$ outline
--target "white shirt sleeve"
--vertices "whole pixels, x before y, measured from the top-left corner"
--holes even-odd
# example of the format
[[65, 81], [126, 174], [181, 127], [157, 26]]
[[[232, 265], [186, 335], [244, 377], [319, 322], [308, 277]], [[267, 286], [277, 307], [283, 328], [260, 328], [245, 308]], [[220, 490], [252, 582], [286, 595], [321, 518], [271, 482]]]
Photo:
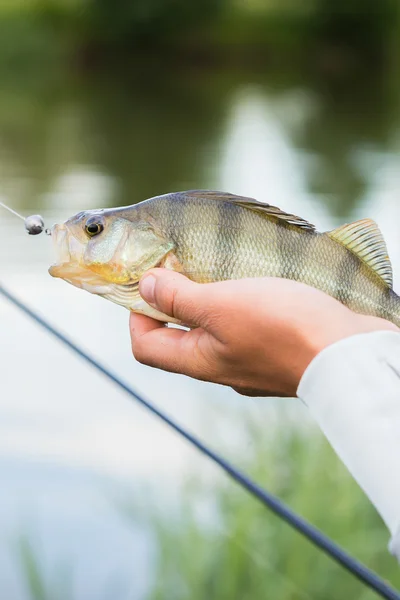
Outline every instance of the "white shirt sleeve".
[[400, 334], [392, 331], [380, 331], [353, 336], [340, 341], [324, 349], [310, 364], [304, 374], [298, 388], [297, 395], [305, 403], [335, 451], [381, 515], [391, 534], [390, 551], [400, 560]]

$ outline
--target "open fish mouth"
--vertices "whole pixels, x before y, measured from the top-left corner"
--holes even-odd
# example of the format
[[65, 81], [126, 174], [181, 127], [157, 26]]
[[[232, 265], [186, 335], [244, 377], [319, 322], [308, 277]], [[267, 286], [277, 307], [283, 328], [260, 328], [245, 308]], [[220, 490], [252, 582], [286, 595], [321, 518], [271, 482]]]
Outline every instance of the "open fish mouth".
[[110, 283], [97, 274], [76, 262], [66, 262], [64, 263], [57, 263], [50, 266], [49, 271], [50, 275], [56, 278], [60, 278], [70, 283], [75, 286], [91, 292], [100, 294], [107, 293]]
[[139, 290], [139, 282], [137, 281], [124, 284], [118, 284], [108, 281], [89, 269], [75, 262], [67, 262], [69, 263], [54, 264], [49, 269], [49, 274], [54, 277], [63, 279], [74, 286], [96, 295], [99, 295], [115, 303], [119, 304], [128, 308], [131, 307], [135, 300], [140, 299]]
[[49, 267], [49, 273], [52, 277], [60, 278], [74, 286], [104, 298], [128, 308], [133, 308], [138, 302], [142, 302], [139, 293], [139, 281], [132, 281], [122, 284], [110, 281], [100, 274], [93, 271], [83, 263], [83, 256], [85, 248], [84, 244], [74, 237], [65, 225], [61, 225], [55, 225], [52, 230], [52, 237], [56, 258], [55, 262]]
[[54, 225], [51, 231], [51, 237], [53, 244], [53, 248], [55, 256], [55, 263], [50, 267], [52, 275], [56, 277], [62, 276], [61, 273], [61, 268], [63, 269], [71, 266], [83, 268], [79, 264], [83, 256], [84, 250], [84, 244], [83, 244], [71, 234], [65, 224], [60, 225]]
[[80, 241], [70, 230], [66, 223], [52, 227], [52, 240], [56, 259], [49, 269], [49, 273], [52, 277], [59, 278], [76, 287], [122, 306], [131, 311], [149, 316], [160, 321], [175, 323], [179, 323], [179, 321], [158, 311], [143, 300], [139, 292], [139, 279], [129, 279], [120, 283], [107, 277], [107, 268], [102, 272], [97, 272], [85, 264], [84, 258], [86, 246], [84, 239]]
[[56, 258], [54, 263], [49, 267], [49, 274], [56, 278], [60, 278], [70, 283], [75, 286], [97, 294], [106, 294], [109, 290], [110, 282], [84, 265], [82, 261], [85, 248], [84, 244], [82, 243], [71, 234], [66, 225], [54, 225], [51, 233]]

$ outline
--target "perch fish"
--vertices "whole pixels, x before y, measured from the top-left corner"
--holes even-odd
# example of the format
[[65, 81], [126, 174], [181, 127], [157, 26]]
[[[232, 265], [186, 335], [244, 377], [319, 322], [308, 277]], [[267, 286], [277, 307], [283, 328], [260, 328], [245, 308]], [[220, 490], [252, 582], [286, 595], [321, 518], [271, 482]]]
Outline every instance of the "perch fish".
[[49, 273], [93, 294], [97, 294], [134, 312], [141, 313], [166, 322], [178, 322], [152, 308], [139, 295], [138, 281], [149, 268], [162, 267], [177, 271], [200, 283], [256, 277], [279, 277], [305, 283], [330, 295], [357, 313], [382, 317], [400, 326], [400, 299], [392, 289], [392, 268], [383, 236], [375, 222], [367, 219], [344, 225], [332, 231], [320, 232], [306, 220], [254, 199], [216, 191], [195, 190], [161, 195], [127, 207], [84, 211], [53, 227], [52, 237], [56, 253], [56, 262], [49, 268]]

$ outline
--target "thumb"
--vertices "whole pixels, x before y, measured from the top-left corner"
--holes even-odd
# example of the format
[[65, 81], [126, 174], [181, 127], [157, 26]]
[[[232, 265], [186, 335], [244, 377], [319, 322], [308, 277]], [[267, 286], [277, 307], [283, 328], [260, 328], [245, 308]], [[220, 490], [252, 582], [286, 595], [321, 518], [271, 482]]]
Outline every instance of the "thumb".
[[192, 281], [180, 274], [170, 270], [158, 268], [148, 271], [141, 279], [139, 285], [139, 293], [146, 302], [159, 311], [190, 326], [201, 326], [207, 308], [204, 291], [204, 284], [199, 284]]

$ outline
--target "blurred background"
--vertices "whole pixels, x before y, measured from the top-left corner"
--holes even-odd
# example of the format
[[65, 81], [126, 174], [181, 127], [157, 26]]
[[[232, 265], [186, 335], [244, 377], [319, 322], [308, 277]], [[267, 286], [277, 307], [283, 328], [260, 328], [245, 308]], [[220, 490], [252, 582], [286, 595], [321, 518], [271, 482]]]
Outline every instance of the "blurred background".
[[[192, 188], [219, 189], [267, 201], [310, 220], [322, 231], [361, 217], [375, 218], [385, 235], [395, 271], [395, 290], [400, 272], [400, 16], [398, 0], [0, 0], [0, 197], [24, 214], [41, 213], [49, 225], [84, 209], [132, 204], [154, 195]], [[372, 599], [374, 595], [263, 508], [181, 440], [2, 300], [0, 304], [0, 597], [10, 600], [223, 600]], [[0, 279], [9, 288], [185, 426], [240, 467], [395, 586], [400, 586], [400, 569], [387, 550], [388, 534], [380, 519], [324, 439], [298, 400], [246, 399], [227, 389], [152, 370], [136, 363], [130, 352], [127, 311], [48, 276], [52, 250], [47, 236], [27, 237], [20, 222], [3, 211], [0, 215]]]

